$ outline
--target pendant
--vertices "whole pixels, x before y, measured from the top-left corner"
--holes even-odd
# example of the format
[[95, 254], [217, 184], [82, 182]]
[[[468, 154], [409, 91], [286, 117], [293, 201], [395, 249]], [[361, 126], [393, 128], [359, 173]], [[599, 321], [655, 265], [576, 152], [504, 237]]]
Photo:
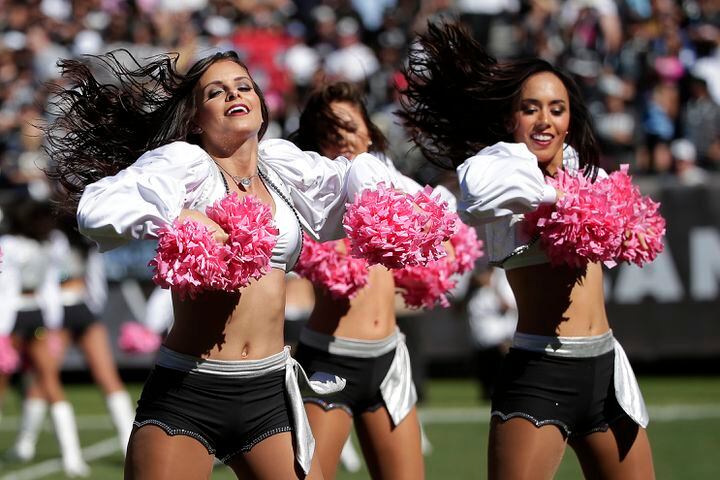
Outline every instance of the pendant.
[[253, 177], [246, 177], [232, 176], [233, 179], [237, 185], [241, 185], [246, 188], [250, 186], [251, 184], [251, 178]]

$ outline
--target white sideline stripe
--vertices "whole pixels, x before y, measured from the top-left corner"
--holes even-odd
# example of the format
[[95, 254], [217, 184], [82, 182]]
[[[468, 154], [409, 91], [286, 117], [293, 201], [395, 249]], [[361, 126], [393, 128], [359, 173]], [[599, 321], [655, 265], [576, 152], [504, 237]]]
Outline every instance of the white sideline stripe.
[[[651, 421], [664, 422], [687, 420], [713, 419], [720, 418], [720, 404], [671, 404], [650, 406], [648, 408]], [[489, 420], [489, 406], [485, 407], [428, 407], [419, 409], [419, 414], [424, 423], [428, 424], [439, 423], [481, 423]], [[79, 430], [96, 431], [113, 430], [114, 427], [108, 415], [100, 414], [96, 415], [78, 415], [76, 418]], [[1, 418], [0, 423], [0, 431], [17, 431], [20, 423], [19, 416]], [[42, 430], [52, 431], [51, 423], [46, 421]]]
[[[15, 471], [1, 477], [0, 480], [34, 480], [59, 472], [63, 471], [62, 460], [59, 458], [47, 460], [23, 469]], [[85, 461], [88, 462], [102, 458], [114, 453], [120, 449], [117, 437], [112, 437], [82, 449], [82, 455]]]

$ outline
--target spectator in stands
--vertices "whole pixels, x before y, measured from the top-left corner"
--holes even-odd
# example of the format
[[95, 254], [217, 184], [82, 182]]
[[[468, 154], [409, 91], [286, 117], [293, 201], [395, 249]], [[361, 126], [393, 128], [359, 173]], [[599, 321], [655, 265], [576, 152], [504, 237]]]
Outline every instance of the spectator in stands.
[[670, 146], [670, 150], [672, 155], [676, 176], [681, 184], [689, 186], [694, 186], [703, 184], [707, 178], [707, 172], [697, 165], [697, 155], [695, 146], [687, 139], [681, 138], [673, 141]]
[[682, 117], [683, 132], [686, 138], [691, 141], [697, 151], [697, 163], [703, 167], [715, 170], [720, 170], [720, 156], [717, 152], [720, 148], [720, 106], [714, 102], [709, 93], [706, 81], [701, 78], [692, 76], [690, 80], [690, 98], [685, 105]]

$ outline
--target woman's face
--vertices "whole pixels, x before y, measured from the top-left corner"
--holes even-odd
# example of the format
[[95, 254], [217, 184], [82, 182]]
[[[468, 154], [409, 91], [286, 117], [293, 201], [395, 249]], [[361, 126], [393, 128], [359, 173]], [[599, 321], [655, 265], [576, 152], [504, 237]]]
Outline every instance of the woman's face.
[[262, 116], [261, 101], [255, 90], [251, 79], [246, 69], [232, 61], [226, 60], [213, 63], [199, 79], [196, 91], [198, 108], [195, 119], [195, 123], [204, 145], [211, 143], [227, 145], [231, 142], [243, 141], [248, 138], [257, 137], [263, 121]]
[[322, 146], [322, 154], [329, 158], [334, 158], [341, 156], [351, 159], [362, 153], [367, 152], [371, 143], [369, 130], [358, 107], [348, 102], [333, 102], [330, 107], [334, 114], [343, 122], [355, 126], [355, 131], [340, 129], [338, 132], [342, 139], [339, 144]]
[[528, 78], [522, 88], [516, 111], [513, 115], [513, 137], [515, 141], [525, 143], [529, 149], [537, 158], [540, 163], [546, 166], [552, 162], [557, 167], [562, 166], [562, 147], [570, 125], [570, 106], [568, 93], [562, 81], [555, 75], [549, 72], [540, 72]]

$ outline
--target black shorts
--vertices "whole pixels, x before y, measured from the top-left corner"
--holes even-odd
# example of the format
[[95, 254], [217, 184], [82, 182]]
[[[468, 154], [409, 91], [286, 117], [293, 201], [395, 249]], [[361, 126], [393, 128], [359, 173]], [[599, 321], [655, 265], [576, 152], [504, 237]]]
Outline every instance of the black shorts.
[[16, 320], [11, 333], [19, 337], [23, 340], [29, 340], [40, 336], [45, 328], [42, 313], [40, 310], [30, 310], [26, 311], [18, 311], [16, 315]]
[[607, 430], [610, 424], [627, 415], [616, 401], [613, 378], [614, 374], [614, 351], [594, 357], [584, 358], [573, 358], [553, 356], [543, 353], [511, 348], [504, 361], [500, 376], [492, 400], [492, 415], [504, 420], [517, 417], [525, 418], [539, 427], [548, 424], [559, 426], [565, 437], [576, 437]]
[[64, 307], [64, 313], [63, 328], [67, 329], [74, 338], [76, 338], [84, 334], [88, 327], [99, 321], [89, 309], [85, 303], [78, 304]]
[[342, 391], [325, 396], [304, 395], [303, 400], [307, 403], [313, 403], [321, 406], [326, 410], [338, 408], [342, 409], [352, 416], [368, 411], [373, 411], [385, 405], [379, 387], [387, 375], [395, 355], [395, 350], [374, 358], [360, 358], [335, 354], [300, 343], [294, 356], [309, 376], [316, 372], [326, 372], [346, 379], [346, 386]]
[[285, 370], [261, 376], [249, 378], [231, 378], [218, 375], [191, 373], [159, 366], [155, 366], [148, 379], [139, 400], [134, 425], [138, 428], [149, 424], [159, 426], [169, 435], [185, 435], [194, 438], [204, 445], [209, 452], [225, 463], [238, 453], [248, 452], [259, 442], [273, 435], [292, 430], [288, 409], [285, 398]]

